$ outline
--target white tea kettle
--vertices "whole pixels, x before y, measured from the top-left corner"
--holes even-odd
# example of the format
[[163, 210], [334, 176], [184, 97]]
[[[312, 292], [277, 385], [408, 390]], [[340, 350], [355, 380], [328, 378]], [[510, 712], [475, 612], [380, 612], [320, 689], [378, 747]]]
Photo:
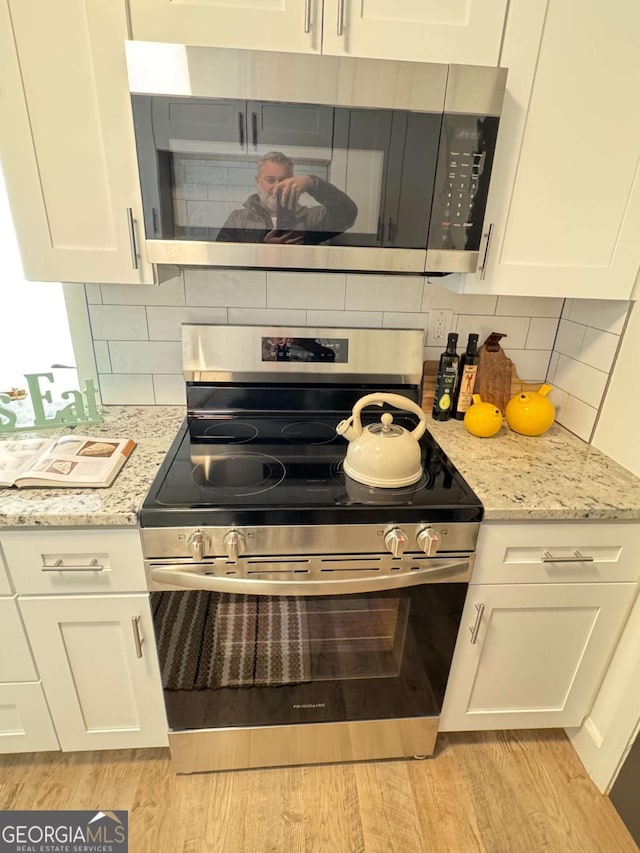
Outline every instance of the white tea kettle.
[[[362, 397], [354, 406], [351, 417], [340, 422], [335, 431], [346, 438], [349, 444], [344, 465], [344, 472], [354, 480], [367, 485], [384, 488], [395, 488], [410, 485], [417, 482], [423, 474], [419, 441], [425, 431], [427, 423], [425, 413], [416, 403], [401, 395], [396, 394], [374, 393]], [[414, 430], [410, 431], [393, 423], [393, 415], [388, 412], [382, 413], [380, 421], [363, 428], [360, 415], [363, 408], [373, 404], [383, 406], [384, 402], [398, 409], [415, 413], [421, 419]]]

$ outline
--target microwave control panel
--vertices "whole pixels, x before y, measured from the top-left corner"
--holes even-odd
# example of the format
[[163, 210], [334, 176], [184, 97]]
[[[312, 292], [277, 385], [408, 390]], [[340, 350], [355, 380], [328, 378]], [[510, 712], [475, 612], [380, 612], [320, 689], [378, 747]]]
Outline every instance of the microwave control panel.
[[480, 242], [499, 121], [498, 117], [486, 117], [455, 114], [446, 114], [443, 121], [428, 243], [428, 249], [467, 251], [479, 251]]

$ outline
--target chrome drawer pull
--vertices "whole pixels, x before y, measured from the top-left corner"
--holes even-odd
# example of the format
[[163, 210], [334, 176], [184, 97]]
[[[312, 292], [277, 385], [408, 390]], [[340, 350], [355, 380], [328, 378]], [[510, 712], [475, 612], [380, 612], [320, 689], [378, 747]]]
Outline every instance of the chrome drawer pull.
[[141, 637], [140, 630], [140, 615], [137, 615], [131, 618], [136, 654], [137, 659], [141, 659], [143, 655], [142, 650], [142, 646], [145, 640]]
[[88, 571], [97, 572], [104, 571], [105, 567], [101, 564], [98, 564], [97, 558], [92, 559], [88, 565], [70, 566], [64, 565], [63, 560], [59, 557], [51, 567], [43, 566], [40, 571], [47, 572], [55, 572], [66, 571], [79, 572]]
[[468, 628], [471, 634], [470, 643], [472, 644], [476, 644], [480, 627], [484, 612], [485, 607], [484, 604], [476, 603], [475, 606], [477, 613], [474, 625]]
[[592, 556], [583, 556], [578, 550], [574, 550], [574, 557], [570, 558], [555, 558], [546, 550], [541, 560], [542, 563], [579, 563], [594, 562], [595, 558]]

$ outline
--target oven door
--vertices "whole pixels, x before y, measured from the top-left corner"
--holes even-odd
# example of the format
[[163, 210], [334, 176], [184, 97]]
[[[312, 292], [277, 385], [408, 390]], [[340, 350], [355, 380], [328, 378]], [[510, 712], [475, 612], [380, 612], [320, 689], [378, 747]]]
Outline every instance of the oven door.
[[[240, 580], [202, 576], [202, 567], [164, 564], [146, 567], [152, 587], [151, 602], [174, 762], [180, 771], [361, 759], [432, 753], [471, 569], [469, 558], [427, 560], [419, 569], [375, 578], [349, 577], [335, 581], [253, 580], [244, 588]], [[227, 592], [236, 582], [239, 592]]]

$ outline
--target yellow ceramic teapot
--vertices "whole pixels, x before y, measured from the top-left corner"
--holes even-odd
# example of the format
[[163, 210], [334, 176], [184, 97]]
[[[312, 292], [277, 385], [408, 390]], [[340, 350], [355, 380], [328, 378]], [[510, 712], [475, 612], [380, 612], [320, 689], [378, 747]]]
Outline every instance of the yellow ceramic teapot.
[[555, 419], [555, 408], [546, 395], [552, 390], [552, 386], [543, 383], [538, 392], [524, 392], [514, 396], [508, 403], [505, 410], [505, 417], [510, 428], [518, 433], [529, 436], [538, 436], [545, 432], [553, 423]]
[[502, 414], [498, 408], [493, 403], [487, 402], [482, 402], [480, 395], [474, 394], [472, 398], [473, 402], [465, 414], [464, 419], [464, 424], [467, 430], [472, 434], [479, 437], [490, 437], [496, 434], [500, 430], [502, 423]]

